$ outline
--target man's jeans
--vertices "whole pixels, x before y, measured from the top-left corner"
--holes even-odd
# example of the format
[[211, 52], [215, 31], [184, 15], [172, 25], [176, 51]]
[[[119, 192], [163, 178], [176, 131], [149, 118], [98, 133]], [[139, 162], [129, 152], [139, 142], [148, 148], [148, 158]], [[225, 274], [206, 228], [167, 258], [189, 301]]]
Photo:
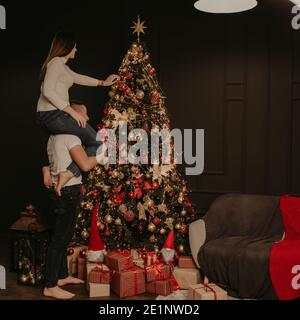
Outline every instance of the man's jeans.
[[[50, 134], [67, 134], [74, 135], [80, 138], [82, 143], [86, 148], [86, 152], [88, 156], [96, 156], [97, 150], [100, 146], [100, 142], [96, 141], [97, 132], [88, 124], [86, 128], [81, 128], [78, 124], [70, 115], [65, 112], [58, 110], [53, 111], [37, 112], [37, 123]], [[81, 171], [75, 162], [72, 162], [67, 169], [72, 172], [75, 177], [81, 176]]]
[[70, 241], [72, 239], [77, 221], [80, 208], [81, 194], [81, 185], [77, 185], [73, 186], [62, 188], [62, 196], [58, 197], [53, 189], [48, 190], [52, 207], [51, 210], [55, 216], [52, 232], [50, 244], [47, 252], [46, 263], [45, 286], [47, 288], [52, 288], [56, 286], [59, 279], [64, 279], [68, 277], [67, 258], [67, 248]]

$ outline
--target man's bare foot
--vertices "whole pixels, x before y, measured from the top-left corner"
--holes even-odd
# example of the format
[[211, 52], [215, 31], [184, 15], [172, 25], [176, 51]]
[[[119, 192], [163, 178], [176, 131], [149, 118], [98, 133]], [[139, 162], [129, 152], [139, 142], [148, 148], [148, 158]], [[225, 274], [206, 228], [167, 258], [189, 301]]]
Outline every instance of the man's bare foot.
[[59, 173], [58, 180], [55, 190], [57, 195], [60, 197], [61, 195], [61, 190], [68, 182], [69, 181], [74, 177], [73, 173], [68, 170], [67, 171], [61, 172]]
[[58, 280], [57, 286], [62, 286], [72, 284], [77, 285], [82, 284], [85, 282], [81, 280], [70, 276], [66, 277], [68, 278]]
[[73, 298], [75, 295], [56, 286], [57, 287], [49, 288], [45, 288], [43, 293], [44, 295], [44, 296], [53, 298], [63, 300], [65, 300]]
[[52, 187], [52, 182], [50, 168], [49, 166], [44, 166], [42, 169], [43, 176], [44, 186], [49, 189], [50, 188]]

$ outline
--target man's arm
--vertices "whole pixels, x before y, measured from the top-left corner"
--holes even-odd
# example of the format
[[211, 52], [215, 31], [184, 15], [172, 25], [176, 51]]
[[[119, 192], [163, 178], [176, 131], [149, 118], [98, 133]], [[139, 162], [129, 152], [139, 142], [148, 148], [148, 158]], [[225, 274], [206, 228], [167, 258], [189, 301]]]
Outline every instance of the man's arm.
[[81, 145], [78, 145], [69, 150], [71, 157], [82, 171], [87, 172], [89, 171], [98, 165], [96, 158], [97, 157], [89, 157]]

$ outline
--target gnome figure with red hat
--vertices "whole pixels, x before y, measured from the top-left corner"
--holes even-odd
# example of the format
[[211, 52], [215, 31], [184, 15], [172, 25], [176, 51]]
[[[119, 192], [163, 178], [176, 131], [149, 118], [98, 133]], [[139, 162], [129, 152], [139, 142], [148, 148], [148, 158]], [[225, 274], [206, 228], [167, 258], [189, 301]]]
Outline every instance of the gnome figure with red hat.
[[100, 234], [98, 230], [97, 223], [97, 213], [99, 209], [99, 205], [97, 204], [94, 210], [92, 217], [91, 230], [90, 234], [89, 247], [87, 253], [87, 260], [90, 262], [96, 262], [96, 263], [104, 261], [104, 257], [106, 253], [105, 247], [101, 239]]
[[162, 249], [161, 250], [161, 258], [163, 262], [168, 263], [173, 263], [174, 261], [175, 256], [174, 241], [174, 230], [171, 230], [166, 240]]

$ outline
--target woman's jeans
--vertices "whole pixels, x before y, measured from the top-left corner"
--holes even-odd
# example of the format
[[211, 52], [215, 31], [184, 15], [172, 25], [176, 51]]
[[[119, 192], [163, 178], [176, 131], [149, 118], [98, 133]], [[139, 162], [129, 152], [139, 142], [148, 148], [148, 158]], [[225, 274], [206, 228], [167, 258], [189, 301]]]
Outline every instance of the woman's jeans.
[[[100, 142], [96, 140], [97, 132], [88, 124], [86, 128], [81, 128], [78, 124], [70, 115], [65, 112], [58, 110], [51, 111], [37, 112], [37, 123], [50, 134], [67, 134], [74, 135], [80, 138], [82, 143], [86, 148], [86, 152], [88, 156], [96, 156], [97, 150], [100, 146]], [[67, 169], [72, 172], [75, 177], [81, 176], [81, 171], [75, 162], [72, 162]]]
[[67, 247], [73, 236], [78, 217], [80, 207], [81, 195], [81, 185], [76, 185], [63, 188], [61, 197], [58, 197], [53, 189], [48, 190], [52, 207], [51, 210], [55, 216], [52, 232], [50, 244], [47, 252], [46, 263], [45, 286], [47, 288], [51, 288], [56, 287], [59, 279], [64, 279], [68, 277], [67, 256]]

